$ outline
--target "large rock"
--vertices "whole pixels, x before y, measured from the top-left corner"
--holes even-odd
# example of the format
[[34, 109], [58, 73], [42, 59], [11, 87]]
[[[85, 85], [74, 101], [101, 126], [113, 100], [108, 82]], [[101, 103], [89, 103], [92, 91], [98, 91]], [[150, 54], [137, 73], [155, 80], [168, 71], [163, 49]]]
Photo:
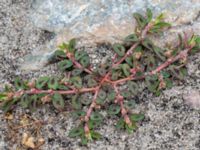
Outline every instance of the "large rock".
[[[197, 21], [200, 14], [200, 0], [161, 0], [116, 0], [92, 0], [94, 1], [86, 0], [34, 0], [32, 6], [33, 9], [30, 16], [33, 23], [38, 27], [45, 30], [56, 33], [56, 36], [52, 43], [51, 48], [46, 48], [45, 52], [40, 50], [38, 55], [43, 55], [45, 56], [40, 58], [36, 57], [37, 61], [33, 58], [31, 59], [38, 63], [40, 67], [40, 64], [46, 61], [49, 55], [48, 51], [52, 52], [57, 45], [72, 38], [77, 38], [84, 39], [86, 45], [102, 42], [114, 42], [119, 41], [127, 35], [133, 32], [136, 24], [132, 16], [133, 12], [139, 12], [144, 13], [147, 7], [152, 9], [155, 15], [156, 15], [162, 12], [166, 13], [166, 20], [172, 22], [174, 27], [170, 32], [181, 32], [186, 25], [188, 30], [189, 29], [187, 25], [189, 25], [190, 29], [200, 33], [199, 21]], [[26, 59], [29, 61], [31, 56]]]

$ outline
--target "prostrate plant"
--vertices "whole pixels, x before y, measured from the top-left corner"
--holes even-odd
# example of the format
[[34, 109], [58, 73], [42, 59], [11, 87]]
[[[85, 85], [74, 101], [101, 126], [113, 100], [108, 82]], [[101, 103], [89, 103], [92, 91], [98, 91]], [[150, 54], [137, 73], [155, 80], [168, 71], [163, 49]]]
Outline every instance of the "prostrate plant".
[[134, 16], [138, 25], [136, 29], [135, 34], [131, 34], [126, 37], [123, 44], [116, 43], [112, 46], [115, 53], [114, 57], [108, 59], [103, 63], [97, 66], [91, 66], [90, 61], [89, 54], [85, 51], [80, 51], [75, 48], [76, 42], [74, 38], [68, 43], [70, 44], [63, 43], [55, 53], [54, 59], [58, 61], [58, 68], [65, 73], [62, 78], [54, 77], [42, 77], [34, 81], [24, 81], [19, 78], [16, 79], [14, 83], [14, 87], [10, 87], [6, 86], [4, 91], [0, 95], [0, 99], [2, 104], [2, 108], [5, 112], [10, 111], [14, 108], [14, 105], [18, 104], [25, 108], [35, 109], [40, 104], [52, 103], [57, 110], [64, 110], [66, 102], [70, 103], [69, 107], [73, 107], [73, 114], [75, 118], [80, 120], [80, 124], [69, 132], [69, 137], [80, 137], [82, 141], [82, 144], [87, 144], [88, 140], [98, 139], [102, 136], [94, 130], [98, 128], [104, 117], [100, 111], [103, 107], [107, 112], [108, 116], [117, 115], [119, 119], [116, 125], [117, 128], [126, 130], [130, 132], [137, 130], [138, 122], [144, 118], [144, 114], [141, 113], [137, 114], [132, 112], [135, 106], [134, 98], [138, 93], [142, 91], [140, 84], [144, 83], [145, 87], [156, 95], [159, 95], [162, 89], [170, 88], [173, 84], [172, 80], [182, 80], [187, 71], [185, 66], [187, 62], [188, 55], [197, 51], [200, 49], [200, 37], [195, 35], [189, 36], [185, 33], [183, 37], [179, 35], [179, 42], [173, 47], [164, 49], [157, 46], [149, 39], [149, 35], [161, 33], [162, 29], [170, 27], [170, 24], [163, 21], [163, 14], [159, 15], [156, 19], [153, 19], [151, 10], [147, 9], [146, 17], [134, 12]]

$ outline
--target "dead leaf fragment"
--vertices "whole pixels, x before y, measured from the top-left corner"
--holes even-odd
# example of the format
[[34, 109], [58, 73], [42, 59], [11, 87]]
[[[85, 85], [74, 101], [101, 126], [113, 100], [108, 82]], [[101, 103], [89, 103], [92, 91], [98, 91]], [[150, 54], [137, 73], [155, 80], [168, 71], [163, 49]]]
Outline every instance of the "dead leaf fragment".
[[23, 145], [29, 148], [35, 148], [34, 139], [35, 138], [30, 136], [29, 138], [29, 136], [26, 132], [25, 134], [24, 132], [22, 140], [22, 145]]

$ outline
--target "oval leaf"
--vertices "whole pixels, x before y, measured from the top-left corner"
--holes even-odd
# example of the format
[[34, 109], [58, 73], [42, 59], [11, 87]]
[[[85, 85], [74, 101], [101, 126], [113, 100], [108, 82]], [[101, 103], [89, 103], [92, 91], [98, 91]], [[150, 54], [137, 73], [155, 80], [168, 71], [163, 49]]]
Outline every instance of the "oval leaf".
[[123, 45], [119, 44], [114, 44], [113, 47], [114, 50], [118, 55], [119, 56], [121, 57], [124, 56], [125, 52], [125, 47]]
[[58, 65], [59, 69], [63, 71], [64, 71], [72, 67], [73, 65], [72, 61], [70, 60], [64, 60], [58, 63]]
[[55, 93], [52, 97], [52, 102], [55, 108], [61, 110], [59, 109], [63, 109], [65, 104], [64, 101], [64, 100], [61, 94], [57, 93]]
[[115, 104], [113, 104], [109, 106], [108, 113], [110, 115], [117, 115], [120, 111], [120, 106]]

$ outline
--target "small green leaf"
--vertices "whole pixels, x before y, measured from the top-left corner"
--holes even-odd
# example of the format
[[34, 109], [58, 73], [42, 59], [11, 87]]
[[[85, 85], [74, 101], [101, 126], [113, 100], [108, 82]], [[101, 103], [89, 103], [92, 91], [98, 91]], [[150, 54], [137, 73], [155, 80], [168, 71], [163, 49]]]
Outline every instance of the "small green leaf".
[[92, 99], [87, 98], [83, 97], [80, 97], [80, 100], [82, 104], [87, 105], [91, 104], [92, 100]]
[[119, 129], [124, 129], [125, 125], [124, 119], [123, 118], [119, 119], [119, 120], [116, 125], [116, 128]]
[[156, 63], [155, 59], [153, 55], [149, 54], [145, 60], [145, 62], [147, 66], [147, 70], [150, 71], [148, 70], [153, 70], [155, 68], [156, 64]]
[[72, 114], [75, 119], [79, 119], [85, 116], [86, 114], [86, 112], [79, 110], [80, 111], [76, 111], [72, 113]]
[[125, 52], [125, 47], [123, 45], [119, 44], [118, 45], [117, 43], [113, 45], [113, 49], [120, 57], [124, 56]]
[[56, 90], [59, 86], [58, 79], [55, 77], [51, 77], [48, 81], [48, 83], [47, 84], [49, 89], [53, 89]]
[[72, 83], [75, 87], [79, 89], [82, 88], [82, 81], [81, 77], [77, 76], [75, 77], [70, 78], [70, 83]]
[[76, 39], [71, 39], [69, 42], [68, 47], [68, 51], [72, 53], [75, 51], [76, 41]]
[[69, 90], [69, 88], [65, 85], [59, 84], [58, 87], [59, 90]]
[[128, 81], [128, 85], [127, 83], [128, 87], [128, 90], [134, 95], [136, 95], [138, 92], [138, 88], [139, 90], [138, 84], [132, 81]]
[[57, 50], [54, 52], [54, 56], [53, 57], [58, 60], [61, 58], [63, 59], [67, 58], [66, 53], [62, 50]]
[[102, 121], [103, 119], [103, 117], [100, 113], [96, 112], [92, 112], [91, 116], [90, 117], [91, 120], [94, 121]]
[[132, 114], [130, 117], [131, 121], [136, 122], [143, 120], [145, 116], [143, 115], [145, 114]]
[[68, 44], [67, 44], [63, 42], [60, 46], [59, 44], [59, 48], [62, 50], [64, 50], [68, 49]]
[[137, 129], [137, 127], [135, 123], [132, 123], [132, 125], [127, 125], [126, 123], [125, 128], [128, 133], [131, 133]]
[[156, 75], [152, 76], [149, 76], [145, 78], [145, 80], [148, 90], [154, 93], [157, 91], [159, 84], [159, 83], [158, 79]]
[[150, 30], [149, 32], [156, 33], [160, 32], [160, 30], [161, 32], [163, 28], [167, 28], [171, 26], [171, 24], [166, 22], [159, 22], [155, 24], [154, 25]]
[[135, 102], [134, 100], [131, 100], [129, 101], [124, 104], [125, 108], [130, 109], [128, 110], [135, 108], [136, 103]]
[[102, 137], [100, 133], [92, 131], [91, 132], [92, 139], [97, 140], [98, 140]]
[[127, 57], [125, 60], [128, 65], [132, 67], [133, 67], [133, 58], [131, 57]]
[[152, 20], [153, 16], [153, 14], [151, 10], [152, 9], [147, 8], [146, 12], [147, 16], [147, 21], [148, 23]]
[[97, 84], [96, 80], [95, 80], [91, 78], [89, 79], [88, 80], [87, 85], [89, 86], [87, 87], [91, 87], [89, 88], [97, 86]]
[[105, 68], [98, 68], [97, 70], [99, 75], [103, 77], [107, 72]]
[[96, 128], [97, 127], [101, 124], [101, 121], [97, 121], [89, 120], [89, 128], [92, 129]]
[[156, 22], [159, 22], [164, 19], [165, 16], [164, 13], [162, 13], [156, 17]]
[[88, 55], [85, 56], [80, 59], [80, 63], [84, 68], [88, 67], [90, 63], [90, 59]]
[[131, 34], [126, 37], [125, 38], [125, 42], [137, 42], [138, 40], [138, 38], [136, 34]]
[[84, 134], [84, 132], [83, 128], [79, 127], [75, 128], [73, 128], [69, 133], [69, 137], [72, 138], [78, 137]]
[[63, 71], [64, 71], [72, 67], [73, 65], [72, 61], [70, 60], [62, 60], [64, 61], [60, 61], [58, 64], [59, 69]]
[[36, 82], [36, 88], [40, 89], [44, 88], [47, 84], [49, 80], [49, 77], [40, 77]]
[[6, 100], [7, 96], [7, 94], [5, 93], [0, 93], [0, 101], [2, 101]]
[[104, 99], [97, 98], [96, 101], [96, 102], [98, 105], [102, 105], [105, 104], [106, 100]]
[[134, 13], [133, 15], [136, 20], [138, 25], [140, 29], [142, 29], [147, 25], [147, 21], [145, 17], [144, 18], [141, 14], [137, 13]]
[[132, 95], [130, 91], [125, 90], [123, 91], [122, 91], [121, 95], [125, 98], [131, 98]]
[[76, 76], [80, 75], [83, 71], [82, 69], [75, 69], [73, 70], [72, 71], [72, 76]]
[[98, 94], [98, 98], [103, 99], [101, 100], [105, 100], [107, 95], [105, 91], [104, 90], [100, 90]]
[[120, 106], [115, 104], [113, 104], [109, 106], [108, 113], [110, 115], [117, 115], [120, 111]]
[[76, 51], [75, 54], [75, 58], [76, 60], [80, 60], [81, 58], [87, 55], [88, 54], [84, 51]]
[[142, 45], [146, 48], [152, 51], [154, 50], [154, 45], [152, 41], [149, 39], [147, 38], [143, 40]]
[[169, 72], [165, 71], [162, 71], [161, 73], [164, 78], [169, 78], [171, 76]]
[[113, 92], [109, 92], [107, 95], [107, 99], [110, 101], [111, 101], [115, 100], [116, 94], [116, 92], [112, 91]]
[[183, 67], [179, 69], [174, 68], [177, 66], [172, 66], [174, 65], [170, 66], [169, 70], [170, 69], [172, 73], [172, 77], [173, 76], [180, 80], [183, 80], [184, 78], [187, 74], [187, 69], [184, 67]]
[[81, 109], [82, 106], [81, 103], [78, 98], [78, 94], [77, 94], [73, 96], [72, 97], [72, 107], [75, 109]]
[[63, 109], [65, 104], [64, 101], [64, 100], [61, 94], [57, 93], [55, 93], [52, 97], [52, 102], [55, 108], [58, 109]]
[[158, 47], [154, 46], [154, 48], [153, 49], [156, 55], [160, 60], [165, 61], [166, 59], [164, 55], [163, 56], [164, 53], [162, 49]]
[[120, 74], [118, 71], [112, 71], [111, 80], [115, 81], [116, 80], [119, 78]]
[[126, 77], [130, 76], [130, 66], [127, 64], [122, 64], [122, 68], [123, 72]]
[[84, 136], [82, 136], [81, 140], [81, 144], [86, 146], [88, 143], [88, 139]]
[[166, 84], [166, 88], [172, 88], [173, 87], [173, 83], [171, 79], [168, 78], [164, 79], [164, 80]]

